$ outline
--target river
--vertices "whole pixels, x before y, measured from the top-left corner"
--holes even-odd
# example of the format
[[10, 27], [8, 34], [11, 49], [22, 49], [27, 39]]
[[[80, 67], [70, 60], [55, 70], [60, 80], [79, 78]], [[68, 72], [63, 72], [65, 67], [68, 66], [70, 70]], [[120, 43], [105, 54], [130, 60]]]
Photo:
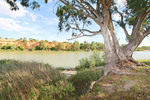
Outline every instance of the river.
[[[73, 68], [79, 64], [79, 60], [82, 58], [88, 57], [94, 53], [92, 52], [74, 52], [58, 51], [52, 51], [54, 52], [50, 51], [0, 51], [0, 59], [12, 59], [24, 61], [32, 61], [41, 62], [46, 64], [47, 63], [53, 66], [54, 67], [63, 67], [67, 68], [65, 67]], [[150, 59], [150, 51], [135, 51], [133, 55], [133, 58], [137, 60], [148, 59]], [[103, 55], [103, 52], [100, 52], [101, 55]]]

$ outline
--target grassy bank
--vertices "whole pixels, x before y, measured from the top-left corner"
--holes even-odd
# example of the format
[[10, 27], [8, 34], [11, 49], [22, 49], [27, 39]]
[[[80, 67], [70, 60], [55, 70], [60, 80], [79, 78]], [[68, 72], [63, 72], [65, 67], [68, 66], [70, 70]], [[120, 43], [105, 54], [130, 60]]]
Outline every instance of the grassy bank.
[[[150, 99], [150, 90], [149, 92], [150, 84], [150, 79], [149, 74], [150, 76], [149, 70], [146, 70], [142, 68], [137, 69], [136, 71], [139, 72], [143, 72], [147, 74], [145, 75], [117, 75], [111, 74], [106, 77], [100, 82], [94, 86], [93, 90], [88, 94], [85, 94], [91, 82], [94, 81], [98, 80], [102, 75], [103, 77], [103, 71], [99, 69], [98, 70], [90, 69], [83, 69], [77, 72], [77, 74], [72, 76], [68, 78], [63, 74], [59, 73], [61, 71], [51, 67], [50, 65], [46, 64], [39, 63], [33, 62], [24, 62], [12, 60], [0, 60], [0, 100], [30, 100], [28, 99], [35, 100], [89, 100], [110, 99], [114, 100], [125, 99], [144, 99]], [[140, 62], [145, 62], [149, 65], [150, 60], [146, 60]]]
[[33, 62], [23, 62], [12, 60], [1, 60], [0, 63], [0, 100], [26, 100], [30, 99], [35, 100], [46, 100], [51, 99], [49, 100], [71, 98], [73, 94], [74, 88], [71, 83], [69, 83], [66, 79], [66, 77], [57, 70], [51, 67], [50, 65]]
[[33, 62], [24, 62], [12, 60], [0, 60], [0, 100], [9, 100], [7, 99], [20, 100], [28, 99], [37, 100], [70, 100], [75, 99], [73, 100], [79, 99], [80, 95], [84, 94], [89, 86], [91, 81], [94, 81], [100, 78], [103, 74], [102, 70], [97, 70], [87, 69], [83, 71], [79, 71], [76, 75], [69, 77], [71, 78], [66, 78], [66, 76], [60, 73], [60, 71], [53, 68], [50, 65]]

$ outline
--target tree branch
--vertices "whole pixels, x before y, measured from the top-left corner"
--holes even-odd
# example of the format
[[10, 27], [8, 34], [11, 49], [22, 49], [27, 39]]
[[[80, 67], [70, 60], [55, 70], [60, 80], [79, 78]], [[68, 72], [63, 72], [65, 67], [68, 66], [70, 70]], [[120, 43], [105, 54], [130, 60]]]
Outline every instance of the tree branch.
[[[101, 34], [101, 30], [97, 31], [91, 31], [87, 29], [75, 29], [80, 31], [80, 34], [76, 35], [70, 39], [66, 39], [69, 41], [70, 40], [77, 39], [78, 38], [87, 36], [88, 37], [94, 36], [100, 34]], [[84, 32], [88, 32], [93, 34], [88, 35], [90, 34], [84, 34]]]
[[68, 41], [73, 40], [78, 38], [88, 36], [86, 37], [91, 37], [102, 33], [95, 33], [90, 35], [86, 34], [79, 33], [81, 34], [77, 35], [74, 37], [70, 39], [67, 39]]
[[111, 4], [111, 1], [113, 0], [108, 0], [107, 3], [108, 8], [110, 8]]
[[98, 16], [98, 15], [95, 9], [87, 2], [83, 0], [79, 0], [86, 5], [88, 8], [89, 6], [89, 9], [92, 15], [95, 15], [93, 16], [97, 18]]
[[75, 27], [77, 28], [74, 27], [70, 27], [75, 30], [80, 31], [80, 33], [84, 34], [84, 32], [88, 32], [94, 34], [102, 33], [101, 32], [101, 30], [97, 31], [91, 31], [87, 29], [81, 29], [78, 27], [79, 28]]
[[81, 11], [69, 3], [65, 0], [60, 0], [61, 2], [67, 6], [68, 6], [80, 13], [84, 15], [93, 19], [93, 17], [88, 14], [87, 14], [82, 11]]
[[78, 0], [76, 0], [82, 7], [90, 16], [89, 10], [88, 12], [87, 8], [85, 8], [85, 6]]
[[117, 10], [119, 9], [116, 9], [116, 11], [120, 16], [121, 18], [121, 22], [113, 20], [115, 22], [121, 27], [123, 28], [121, 29], [123, 29], [126, 36], [126, 39], [129, 41], [130, 40], [129, 36], [130, 36], [128, 33], [127, 29], [126, 28], [123, 20], [124, 20], [122, 13]]
[[150, 34], [150, 28], [143, 33], [144, 37], [142, 38], [144, 38]]
[[148, 9], [144, 11], [141, 15], [139, 15], [138, 19], [134, 27], [133, 26], [133, 30], [131, 36], [135, 36], [135, 38], [138, 37], [140, 37], [144, 35], [143, 33], [142, 35], [140, 31], [143, 23], [143, 22], [148, 14], [150, 13], [150, 7], [148, 7]]

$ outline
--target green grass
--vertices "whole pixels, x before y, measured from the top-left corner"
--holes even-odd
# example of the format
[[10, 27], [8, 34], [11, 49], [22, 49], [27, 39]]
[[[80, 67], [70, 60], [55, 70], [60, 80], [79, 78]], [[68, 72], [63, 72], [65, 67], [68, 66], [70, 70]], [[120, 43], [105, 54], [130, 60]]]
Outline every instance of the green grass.
[[150, 59], [146, 60], [136, 60], [143, 63], [144, 63], [148, 65], [150, 65]]
[[89, 86], [92, 81], [96, 81], [97, 80], [102, 76], [103, 76], [103, 71], [99, 69], [100, 70], [87, 69], [86, 70], [77, 72], [77, 74], [73, 76], [70, 77], [69, 81], [72, 82], [75, 88], [76, 92], [75, 94], [79, 96], [80, 95], [84, 94], [88, 89]]
[[47, 64], [38, 63], [34, 62], [24, 62], [12, 60], [0, 60], [0, 100], [30, 100], [28, 99], [37, 100], [55, 100], [53, 99], [59, 100], [67, 98], [72, 98], [74, 93], [74, 88], [72, 84], [66, 80], [66, 77], [57, 70], [49, 65]]

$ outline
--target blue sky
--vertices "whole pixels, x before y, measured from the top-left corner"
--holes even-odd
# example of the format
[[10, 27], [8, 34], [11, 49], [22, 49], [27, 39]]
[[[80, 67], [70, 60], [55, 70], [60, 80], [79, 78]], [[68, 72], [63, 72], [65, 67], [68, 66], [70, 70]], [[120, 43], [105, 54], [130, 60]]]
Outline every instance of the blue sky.
[[[58, 27], [58, 25], [57, 27], [59, 21], [55, 14], [57, 7], [54, 7], [55, 2], [54, 4], [53, 0], [49, 0], [48, 4], [44, 4], [44, 0], [41, 0], [40, 3], [41, 6], [39, 10], [33, 10], [30, 8], [23, 8], [23, 7], [19, 5], [20, 10], [18, 11], [11, 11], [9, 5], [5, 3], [5, 0], [0, 0], [0, 37], [5, 38], [5, 37], [12, 38], [16, 39], [25, 37], [28, 38], [34, 38], [40, 40], [46, 40], [53, 41], [53, 40], [62, 42], [63, 41], [68, 41], [66, 40], [71, 38], [72, 31], [66, 32], [65, 31], [59, 32]], [[97, 36], [89, 37], [84, 37], [76, 39], [77, 41], [82, 42], [86, 41], [90, 42], [94, 41], [103, 43], [103, 39], [101, 35], [95, 35]], [[123, 33], [123, 30], [118, 27], [116, 27], [115, 30], [120, 44], [125, 44], [126, 42], [124, 34], [120, 34]], [[141, 46], [146, 45], [146, 46], [150, 46], [150, 37], [146, 37], [148, 38], [145, 38], [141, 45]], [[98, 30], [98, 26], [94, 24], [95, 25], [90, 26], [89, 28]], [[119, 18], [119, 16], [117, 15], [112, 16], [115, 18]], [[122, 0], [118, 0], [120, 4], [121, 2], [122, 4]], [[128, 28], [129, 33], [132, 30]], [[69, 41], [69, 42], [73, 42], [76, 40], [71, 40], [73, 41]]]

